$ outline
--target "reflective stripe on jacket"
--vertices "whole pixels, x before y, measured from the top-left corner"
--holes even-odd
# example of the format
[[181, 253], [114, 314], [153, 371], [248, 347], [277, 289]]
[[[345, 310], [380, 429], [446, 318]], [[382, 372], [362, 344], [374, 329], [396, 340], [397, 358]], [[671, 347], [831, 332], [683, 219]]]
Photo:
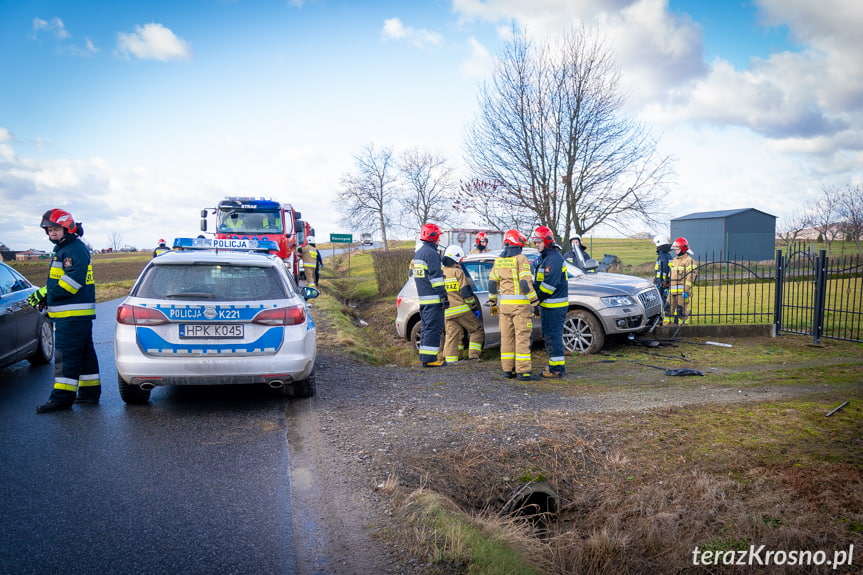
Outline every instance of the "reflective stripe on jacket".
[[534, 285], [541, 307], [551, 308], [568, 307], [569, 303], [568, 292], [568, 276], [564, 259], [559, 249], [555, 246], [549, 246], [542, 251], [535, 265], [535, 278]]
[[423, 239], [422, 246], [416, 251], [412, 265], [412, 271], [417, 290], [420, 305], [440, 304], [447, 297], [444, 285], [444, 279], [441, 267], [441, 259], [438, 253], [436, 245]]
[[489, 276], [489, 299], [492, 304], [502, 305], [536, 305], [538, 298], [533, 286], [533, 277], [529, 260], [521, 252], [520, 248], [516, 249], [512, 246], [507, 246], [502, 255], [496, 258]]
[[47, 283], [47, 309], [49, 317], [56, 319], [72, 317], [95, 317], [95, 284], [89, 250], [79, 237], [75, 236], [63, 240], [55, 246]]

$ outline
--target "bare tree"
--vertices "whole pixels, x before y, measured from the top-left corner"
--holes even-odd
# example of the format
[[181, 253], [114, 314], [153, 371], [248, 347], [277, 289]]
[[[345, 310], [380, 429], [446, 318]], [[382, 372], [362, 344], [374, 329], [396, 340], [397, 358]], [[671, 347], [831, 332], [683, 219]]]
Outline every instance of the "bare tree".
[[780, 219], [778, 234], [781, 238], [787, 249], [791, 250], [791, 247], [801, 234], [801, 232], [812, 225], [812, 217], [810, 213], [806, 211], [794, 211], [788, 217]]
[[401, 175], [405, 183], [405, 190], [403, 208], [410, 229], [417, 230], [424, 224], [431, 221], [440, 224], [452, 224], [458, 219], [451, 207], [453, 196], [457, 188], [454, 179], [454, 169], [449, 166], [445, 157], [419, 148], [408, 149], [402, 156], [400, 163]]
[[109, 245], [114, 252], [120, 251], [120, 250], [124, 245], [123, 236], [118, 232], [112, 232], [109, 237]]
[[342, 188], [337, 195], [336, 209], [341, 215], [340, 222], [350, 229], [365, 232], [380, 231], [385, 250], [388, 249], [387, 230], [392, 221], [392, 212], [398, 209], [399, 190], [397, 184], [397, 173], [392, 150], [388, 148], [376, 149], [373, 143], [365, 146], [363, 150], [354, 156], [356, 167], [355, 172], [344, 174], [341, 179]]
[[[486, 198], [471, 185], [461, 187], [460, 201], [481, 218], [488, 216], [487, 209], [478, 207], [481, 201], [495, 201], [497, 218], [503, 212], [529, 214], [533, 220], [564, 232], [560, 237], [568, 237], [573, 231], [582, 235], [600, 224], [621, 229], [638, 216], [651, 223], [661, 202], [663, 188], [671, 173], [671, 158], [658, 156], [656, 142], [644, 126], [622, 115], [624, 99], [618, 91], [619, 71], [611, 54], [595, 35], [583, 28], [573, 29], [558, 43], [534, 47], [518, 29], [504, 46], [490, 84], [483, 87], [479, 100], [479, 116], [469, 128], [465, 154], [475, 182], [494, 182], [496, 197]], [[509, 219], [522, 219], [510, 214]]]
[[854, 241], [857, 248], [859, 251], [861, 239], [863, 239], [863, 188], [859, 185], [848, 185], [839, 192], [837, 207], [837, 213], [841, 221], [840, 226], [845, 240]]
[[827, 245], [828, 251], [830, 251], [832, 242], [838, 238], [841, 232], [841, 227], [838, 222], [841, 191], [839, 187], [824, 184], [821, 189], [821, 196], [809, 206], [809, 210], [812, 220], [812, 225], [814, 229], [818, 231], [821, 238]]

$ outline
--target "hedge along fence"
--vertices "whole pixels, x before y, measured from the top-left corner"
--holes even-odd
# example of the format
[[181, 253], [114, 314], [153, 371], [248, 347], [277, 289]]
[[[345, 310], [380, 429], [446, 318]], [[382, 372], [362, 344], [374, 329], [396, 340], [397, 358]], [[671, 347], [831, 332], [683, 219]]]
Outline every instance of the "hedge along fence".
[[394, 249], [389, 251], [377, 250], [370, 250], [373, 261], [373, 267], [377, 280], [379, 294], [385, 296], [397, 295], [409, 277], [410, 267], [415, 252], [411, 249]]

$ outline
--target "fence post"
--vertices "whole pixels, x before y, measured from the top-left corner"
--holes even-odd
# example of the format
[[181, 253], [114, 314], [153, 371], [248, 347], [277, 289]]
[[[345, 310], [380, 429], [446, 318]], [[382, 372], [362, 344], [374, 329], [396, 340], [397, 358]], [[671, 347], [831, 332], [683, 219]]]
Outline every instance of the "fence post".
[[825, 310], [827, 279], [827, 263], [826, 250], [822, 248], [816, 261], [815, 278], [815, 291], [813, 305], [813, 335], [815, 344], [819, 344], [823, 333], [824, 314]]
[[777, 249], [775, 257], [775, 275], [774, 306], [773, 337], [778, 337], [781, 328], [782, 318], [782, 310], [784, 279], [784, 265], [785, 261], [781, 249]]

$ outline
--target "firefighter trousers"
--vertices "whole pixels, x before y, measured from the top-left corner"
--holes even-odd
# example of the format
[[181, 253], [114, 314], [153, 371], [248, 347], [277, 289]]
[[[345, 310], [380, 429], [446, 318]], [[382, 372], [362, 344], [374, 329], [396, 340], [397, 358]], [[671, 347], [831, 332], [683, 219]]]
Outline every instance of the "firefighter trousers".
[[55, 382], [50, 398], [64, 403], [74, 401], [76, 394], [83, 399], [98, 399], [101, 393], [101, 384], [99, 372], [99, 365], [92, 338], [93, 318], [66, 318], [55, 320], [55, 355], [54, 362]]
[[669, 294], [668, 299], [670, 319], [676, 324], [679, 323], [687, 323], [689, 298], [684, 298], [682, 293], [678, 294]]
[[437, 362], [442, 337], [445, 325], [445, 313], [443, 307], [438, 303], [420, 305], [420, 314], [422, 325], [420, 340], [419, 356], [421, 363]]
[[501, 361], [503, 372], [514, 372], [518, 374], [530, 374], [532, 368], [530, 350], [532, 326], [532, 311], [530, 305], [500, 305], [499, 320], [501, 339]]
[[465, 331], [468, 335], [468, 359], [478, 359], [482, 350], [484, 339], [484, 333], [482, 325], [472, 312], [468, 312], [446, 319], [445, 334], [444, 356], [447, 363], [454, 363], [461, 359], [462, 344]]
[[540, 307], [541, 322], [546, 351], [549, 357], [548, 370], [554, 373], [565, 374], [565, 351], [563, 337], [563, 327], [568, 311], [568, 307], [558, 307], [552, 308]]

